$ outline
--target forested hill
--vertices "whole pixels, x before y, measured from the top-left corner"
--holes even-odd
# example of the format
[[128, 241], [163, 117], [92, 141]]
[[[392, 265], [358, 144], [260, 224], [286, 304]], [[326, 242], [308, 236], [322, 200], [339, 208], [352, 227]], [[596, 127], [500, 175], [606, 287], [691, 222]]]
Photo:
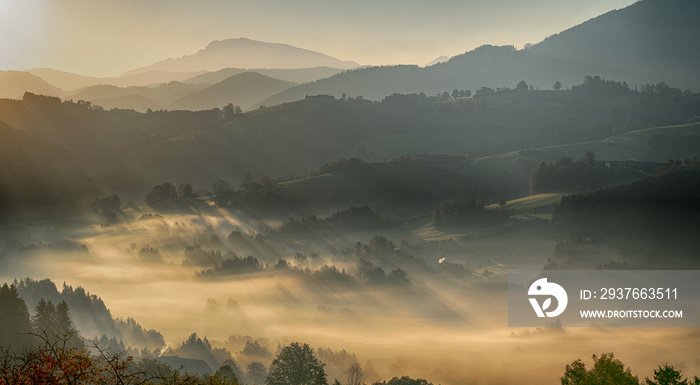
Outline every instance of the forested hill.
[[[700, 173], [690, 168], [673, 168], [631, 184], [619, 185], [592, 192], [564, 196], [554, 211], [554, 222], [571, 232], [574, 238], [558, 244], [545, 268], [550, 269], [610, 269], [697, 269], [700, 264], [697, 251], [700, 244], [696, 235], [699, 230], [699, 214], [700, 201], [697, 192], [700, 187]], [[598, 250], [593, 253], [585, 251]]]
[[262, 104], [269, 105], [300, 99], [307, 95], [323, 93], [339, 97], [342, 93], [377, 100], [393, 93], [424, 92], [431, 95], [452, 88], [475, 90], [483, 86], [514, 87], [521, 79], [541, 90], [551, 89], [558, 80], [565, 89], [577, 84], [586, 74], [596, 74], [605, 78], [625, 81], [632, 86], [663, 81], [672, 86], [700, 90], [700, 70], [697, 64], [700, 60], [700, 22], [700, 2], [693, 0], [644, 0], [635, 3], [623, 9], [612, 11], [552, 36], [537, 44], [518, 50], [511, 46], [498, 47], [486, 45], [454, 57], [449, 61], [424, 68], [413, 66], [399, 66], [377, 67], [350, 71], [325, 79], [291, 88], [265, 100]]
[[700, 43], [697, 38], [700, 34], [700, 2], [692, 0], [642, 0], [624, 9], [612, 11], [548, 38], [525, 51], [540, 59], [535, 65], [551, 62], [557, 64], [558, 68], [544, 67], [549, 71], [558, 70], [562, 81], [575, 81], [583, 73], [595, 73], [605, 77], [624, 80], [631, 84], [664, 81], [670, 84], [697, 89], [700, 85], [697, 63], [700, 59]]
[[564, 196], [554, 213], [555, 220], [562, 225], [575, 229], [582, 234], [588, 236], [619, 236], [623, 235], [636, 238], [638, 242], [653, 238], [656, 242], [665, 243], [668, 248], [674, 245], [686, 245], [690, 242], [697, 244], [697, 238], [693, 236], [698, 232], [700, 200], [697, 193], [700, 189], [700, 174], [696, 171], [680, 171], [673, 169], [635, 183], [602, 189], [593, 193]]
[[391, 96], [378, 103], [355, 98], [337, 99], [327, 96], [310, 97], [304, 100], [243, 113], [230, 108], [201, 111], [159, 111], [148, 113], [120, 110], [106, 111], [87, 102], [63, 102], [57, 98], [26, 94], [22, 100], [0, 100], [1, 160], [5, 166], [0, 180], [3, 201], [7, 208], [36, 203], [51, 204], [68, 199], [93, 199], [101, 194], [114, 193], [140, 201], [153, 185], [165, 182], [177, 184], [188, 183], [196, 188], [207, 189], [217, 179], [239, 182], [246, 173], [275, 177], [303, 175], [341, 157], [357, 157], [371, 161], [411, 154], [446, 153], [480, 156], [526, 148], [603, 139], [615, 133], [641, 128], [684, 123], [700, 114], [700, 95], [687, 94], [663, 84], [647, 85], [644, 93], [630, 91], [626, 84], [590, 77], [573, 91], [527, 91], [527, 84], [521, 84], [518, 90], [479, 89], [478, 97], [466, 98], [459, 92], [432, 97], [421, 94]]
[[105, 336], [122, 342], [122, 350], [125, 344], [132, 349], [148, 348], [149, 349], [162, 348], [165, 344], [164, 338], [158, 331], [144, 328], [132, 318], [125, 319], [114, 319], [110, 311], [100, 297], [90, 293], [80, 286], [75, 288], [64, 283], [60, 292], [55, 283], [48, 279], [38, 280], [27, 278], [14, 283], [20, 296], [24, 299], [29, 309], [34, 309], [43, 300], [57, 305], [64, 300], [70, 309], [70, 313], [80, 332], [84, 337], [90, 339]]

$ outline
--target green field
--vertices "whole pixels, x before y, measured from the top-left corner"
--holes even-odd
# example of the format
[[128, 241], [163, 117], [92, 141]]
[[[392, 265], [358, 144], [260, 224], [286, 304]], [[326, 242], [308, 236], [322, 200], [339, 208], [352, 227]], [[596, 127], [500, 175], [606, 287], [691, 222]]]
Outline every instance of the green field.
[[[529, 179], [540, 161], [553, 161], [562, 157], [569, 157], [575, 160], [582, 159], [587, 151], [595, 152], [597, 160], [624, 160], [629, 159], [666, 162], [665, 157], [640, 158], [651, 137], [659, 134], [674, 136], [700, 132], [700, 123], [648, 128], [615, 135], [600, 141], [590, 141], [530, 149], [526, 151], [510, 152], [474, 159], [462, 156], [450, 158], [439, 155], [426, 155], [418, 157], [419, 162], [394, 162], [366, 163], [361, 170], [347, 173], [334, 172], [278, 183], [281, 193], [305, 198], [316, 209], [318, 214], [325, 214], [354, 205], [369, 205], [378, 209], [395, 213], [404, 211], [410, 215], [426, 214], [443, 200], [471, 196], [484, 185], [508, 185], [505, 191], [497, 197], [482, 193], [481, 199], [494, 208], [495, 199], [507, 198], [506, 208], [512, 209], [524, 218], [551, 219], [551, 214], [562, 195], [581, 191], [559, 191], [549, 194], [527, 195]], [[615, 180], [606, 182], [600, 188], [623, 183], [630, 183], [646, 177], [645, 173], [626, 172], [621, 174]], [[691, 157], [695, 154], [678, 154], [675, 158]]]

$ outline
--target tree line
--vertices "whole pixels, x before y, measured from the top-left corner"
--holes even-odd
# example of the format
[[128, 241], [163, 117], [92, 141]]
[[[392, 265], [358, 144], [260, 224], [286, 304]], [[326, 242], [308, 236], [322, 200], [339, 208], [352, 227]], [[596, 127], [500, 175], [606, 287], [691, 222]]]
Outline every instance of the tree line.
[[658, 175], [630, 184], [612, 187], [585, 194], [564, 195], [553, 213], [555, 222], [563, 226], [575, 229], [581, 234], [590, 235], [634, 235], [643, 238], [652, 237], [663, 240], [673, 240], [687, 242], [694, 238], [700, 218], [700, 198], [697, 194], [700, 189], [700, 172], [671, 169]]
[[647, 377], [641, 382], [637, 376], [633, 375], [629, 367], [626, 368], [620, 360], [615, 358], [614, 353], [604, 353], [599, 356], [594, 354], [592, 357], [593, 361], [593, 365], [589, 370], [586, 366], [580, 359], [574, 360], [571, 364], [567, 364], [563, 376], [559, 378], [562, 385], [669, 385], [696, 385], [700, 384], [700, 379], [695, 375], [692, 380], [683, 377], [682, 372], [671, 365], [667, 364], [662, 365], [655, 369], [651, 378]]
[[[174, 369], [151, 358], [136, 360], [121, 350], [107, 350], [96, 340], [90, 341], [82, 339], [70, 317], [70, 312], [65, 300], [55, 306], [51, 301], [39, 300], [32, 317], [14, 285], [3, 284], [0, 288], [0, 385], [21, 384], [69, 384], [73, 385], [101, 383], [128, 384], [180, 384], [237, 385], [242, 383], [240, 379], [245, 376], [250, 384], [279, 385], [329, 385], [325, 365], [307, 343], [294, 342], [280, 348], [268, 368], [259, 363], [248, 365], [246, 375], [231, 360], [227, 360], [211, 375], [193, 374]], [[653, 376], [642, 381], [611, 352], [592, 356], [593, 366], [589, 368], [579, 358], [566, 366], [560, 380], [561, 385], [594, 385], [605, 384], [628, 385], [679, 385], [700, 384], [698, 377], [689, 379], [671, 365], [664, 364], [653, 371]], [[215, 355], [218, 350], [212, 348], [208, 341], [193, 334], [174, 351], [184, 353], [188, 350], [205, 350]], [[367, 377], [361, 366], [355, 362], [346, 369], [345, 385], [364, 385]], [[373, 385], [431, 385], [427, 380], [406, 377], [393, 377], [388, 381], [376, 381]], [[219, 362], [213, 355], [210, 361], [215, 364]], [[332, 384], [341, 385], [337, 377]], [[250, 344], [250, 350], [261, 351]]]
[[287, 222], [275, 229], [276, 234], [291, 238], [305, 238], [314, 236], [318, 238], [329, 231], [346, 231], [371, 230], [389, 226], [394, 223], [386, 215], [375, 212], [368, 205], [356, 207], [354, 206], [344, 210], [337, 211], [325, 218], [318, 218], [315, 214], [299, 220], [292, 218]]
[[[211, 374], [195, 374], [179, 369], [175, 369], [158, 360], [156, 356], [136, 358], [122, 349], [110, 349], [101, 344], [101, 340], [86, 340], [81, 337], [71, 319], [68, 307], [65, 300], [54, 306], [52, 302], [41, 299], [35, 308], [35, 315], [31, 316], [15, 285], [4, 284], [0, 289], [0, 385], [50, 384], [59, 385], [106, 384], [201, 385], [238, 385], [244, 383], [260, 385], [328, 385], [328, 377], [324, 368], [326, 364], [321, 362], [314, 350], [306, 343], [294, 342], [280, 348], [268, 368], [258, 361], [248, 364], [246, 374], [238, 369], [234, 361], [229, 359], [218, 365], [217, 349], [213, 349], [206, 338], [202, 339], [193, 334], [174, 350], [165, 353], [179, 353], [185, 355], [191, 350], [210, 352], [211, 356], [207, 361], [217, 369]], [[354, 361], [345, 372], [344, 385], [364, 385], [366, 377], [364, 370]], [[401, 385], [432, 385], [425, 380], [406, 377], [395, 377], [380, 384]], [[245, 347], [259, 352], [252, 343]], [[332, 384], [341, 385], [341, 381], [336, 378]]]
[[627, 268], [632, 267], [650, 269], [666, 269], [671, 268], [690, 269], [697, 268], [700, 262], [697, 257], [697, 251], [700, 244], [696, 235], [700, 221], [700, 200], [697, 193], [700, 189], [700, 172], [671, 168], [656, 175], [634, 183], [606, 188], [593, 192], [563, 196], [553, 213], [554, 223], [572, 232], [573, 239], [557, 246], [553, 260], [548, 262], [549, 268], [554, 268], [563, 261], [586, 263], [585, 258], [591, 255], [590, 247], [603, 246], [615, 252], [610, 258], [622, 258], [623, 261], [602, 264], [597, 268]]
[[609, 174], [603, 165], [596, 165], [595, 156], [594, 152], [588, 151], [582, 160], [574, 162], [570, 157], [563, 157], [554, 162], [540, 162], [537, 168], [530, 179], [530, 193], [535, 194], [558, 191], [591, 189], [599, 186]]
[[[436, 226], [452, 226], [470, 224], [489, 224], [507, 222], [510, 215], [510, 211], [499, 208], [497, 209], [486, 209], [483, 201], [473, 198], [469, 199], [453, 199], [442, 202], [433, 212], [433, 220]], [[504, 199], [500, 203], [505, 204]]]

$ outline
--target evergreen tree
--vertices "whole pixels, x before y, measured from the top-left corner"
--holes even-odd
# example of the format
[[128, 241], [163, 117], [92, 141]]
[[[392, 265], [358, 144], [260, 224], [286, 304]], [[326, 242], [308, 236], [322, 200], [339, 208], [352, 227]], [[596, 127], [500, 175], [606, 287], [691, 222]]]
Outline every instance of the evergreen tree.
[[79, 351], [84, 349], [84, 343], [79, 334], [69, 315], [69, 308], [65, 301], [61, 301], [58, 306], [54, 306], [51, 301], [46, 302], [42, 297], [35, 308], [36, 314], [31, 318], [32, 333], [39, 337], [43, 342], [52, 346], [59, 346], [63, 349], [68, 350], [75, 350]]
[[51, 301], [45, 301], [42, 297], [39, 302], [35, 308], [35, 314], [32, 318], [32, 329], [33, 333], [41, 335], [42, 334], [51, 334], [51, 329], [54, 322], [54, 317], [56, 310], [54, 306]]
[[79, 334], [69, 315], [69, 308], [65, 301], [61, 301], [55, 308], [55, 330], [60, 334], [69, 337], [66, 348], [71, 349], [82, 350], [84, 347], [84, 342], [79, 336]]
[[19, 296], [15, 286], [9, 286], [5, 283], [0, 289], [0, 348], [6, 348], [12, 351], [20, 351], [22, 347], [31, 343], [32, 339], [28, 334], [31, 330], [30, 318], [27, 307], [23, 299]]

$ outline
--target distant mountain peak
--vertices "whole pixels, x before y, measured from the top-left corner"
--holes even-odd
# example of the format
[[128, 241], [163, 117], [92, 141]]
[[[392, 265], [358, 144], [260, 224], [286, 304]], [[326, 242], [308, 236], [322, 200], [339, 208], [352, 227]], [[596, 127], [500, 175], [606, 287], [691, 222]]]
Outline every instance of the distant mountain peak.
[[222, 40], [212, 41], [204, 48], [191, 55], [163, 60], [152, 65], [127, 72], [123, 75], [141, 73], [154, 70], [174, 72], [191, 71], [217, 71], [224, 68], [239, 68], [250, 69], [254, 68], [279, 69], [292, 69], [318, 67], [324, 66], [332, 68], [347, 69], [359, 67], [358, 63], [347, 61], [343, 61], [322, 53], [296, 47], [287, 44], [263, 42], [241, 37]]
[[232, 38], [221, 40], [215, 40], [206, 45], [203, 50], [212, 49], [228, 46], [235, 45], [272, 45], [291, 46], [281, 43], [273, 43], [253, 40], [248, 38], [242, 37], [237, 38]]
[[586, 75], [596, 75], [609, 80], [624, 81], [630, 84], [655, 84], [661, 81], [670, 86], [694, 90], [700, 89], [700, 38], [700, 0], [644, 0], [619, 10], [611, 11], [554, 35], [531, 47], [519, 50], [512, 45], [483, 45], [452, 58], [448, 61], [423, 68], [413, 68], [396, 66], [348, 71], [333, 77], [295, 86], [265, 100], [261, 104], [270, 105], [302, 99], [307, 95], [361, 95], [364, 99], [379, 100], [395, 93], [419, 93], [434, 94], [455, 89], [476, 90], [482, 87], [515, 87], [522, 79], [535, 88], [551, 89], [556, 82], [568, 87], [581, 83]]
[[426, 64], [425, 67], [428, 67], [437, 64], [445, 62], [451, 59], [450, 58], [450, 57], [443, 55], [442, 55], [437, 58]]
[[40, 77], [28, 72], [11, 70], [9, 71], [0, 71], [0, 98], [7, 98], [20, 99], [24, 93], [28, 91], [37, 94], [53, 96], [62, 96], [64, 91], [46, 81]]

